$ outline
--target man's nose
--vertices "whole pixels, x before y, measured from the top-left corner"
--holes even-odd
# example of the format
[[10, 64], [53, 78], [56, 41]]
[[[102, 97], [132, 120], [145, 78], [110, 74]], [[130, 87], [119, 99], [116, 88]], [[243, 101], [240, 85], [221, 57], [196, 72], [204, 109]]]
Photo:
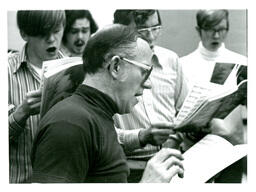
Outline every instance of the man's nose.
[[214, 38], [219, 38], [220, 36], [220, 32], [218, 31], [214, 31]]
[[55, 38], [54, 33], [53, 35], [52, 33], [48, 35], [47, 38], [47, 42], [50, 43], [54, 42], [55, 40]]
[[82, 32], [78, 32], [78, 38], [81, 39], [83, 38], [83, 33]]
[[144, 88], [142, 89], [151, 89], [152, 87], [152, 85], [150, 79], [149, 78], [144, 82], [142, 87]]
[[152, 31], [148, 31], [147, 35], [147, 39], [151, 42], [153, 41], [155, 37], [154, 36], [153, 32]]

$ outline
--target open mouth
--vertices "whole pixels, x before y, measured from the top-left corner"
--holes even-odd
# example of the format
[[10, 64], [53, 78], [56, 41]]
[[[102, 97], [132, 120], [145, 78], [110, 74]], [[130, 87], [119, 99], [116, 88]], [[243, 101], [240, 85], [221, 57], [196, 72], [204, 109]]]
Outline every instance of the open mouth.
[[135, 96], [136, 97], [142, 96], [142, 94], [140, 93], [136, 93]]
[[51, 47], [45, 50], [49, 53], [55, 53], [57, 49], [56, 47]]
[[211, 44], [214, 46], [218, 46], [219, 44], [219, 42], [212, 42]]
[[80, 47], [82, 47], [85, 43], [82, 41], [77, 41], [76, 43], [75, 41], [75, 46]]

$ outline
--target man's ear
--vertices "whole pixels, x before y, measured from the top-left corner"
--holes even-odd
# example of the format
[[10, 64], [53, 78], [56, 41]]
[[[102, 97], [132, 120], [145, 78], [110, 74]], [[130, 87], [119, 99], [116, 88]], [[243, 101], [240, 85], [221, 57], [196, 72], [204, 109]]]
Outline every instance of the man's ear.
[[201, 30], [197, 25], [195, 28], [199, 36], [200, 38], [201, 36]]
[[120, 76], [120, 68], [121, 70], [120, 64], [120, 60], [121, 60], [119, 56], [113, 56], [110, 61], [109, 67], [109, 71], [113, 78], [115, 79], [119, 78], [117, 77]]
[[23, 30], [22, 32], [20, 29], [20, 34], [23, 40], [27, 42], [28, 40], [28, 35], [25, 34]]

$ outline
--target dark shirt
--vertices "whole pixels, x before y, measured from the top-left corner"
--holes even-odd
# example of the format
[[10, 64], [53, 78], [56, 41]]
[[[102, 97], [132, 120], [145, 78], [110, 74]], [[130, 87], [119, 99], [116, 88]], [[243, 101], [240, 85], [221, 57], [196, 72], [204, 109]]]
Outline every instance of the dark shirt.
[[53, 106], [46, 114], [41, 121], [39, 131], [33, 145], [32, 157], [33, 173], [32, 182], [41, 183], [51, 183], [56, 182], [67, 183], [92, 182], [102, 183], [127, 182], [127, 178], [129, 171], [126, 160], [125, 155], [121, 146], [118, 142], [116, 133], [112, 117], [117, 111], [117, 106], [110, 97], [94, 88], [84, 85], [80, 85], [74, 94]]

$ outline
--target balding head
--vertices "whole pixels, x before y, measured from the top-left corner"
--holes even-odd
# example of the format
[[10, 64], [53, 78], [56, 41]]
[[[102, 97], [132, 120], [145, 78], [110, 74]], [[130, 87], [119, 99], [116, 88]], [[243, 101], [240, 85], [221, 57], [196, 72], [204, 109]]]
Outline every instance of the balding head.
[[122, 25], [118, 24], [113, 24], [115, 25], [110, 25], [105, 27], [94, 34], [89, 40], [85, 48], [83, 56], [84, 68], [85, 72], [90, 74], [94, 74], [102, 68], [104, 68], [104, 64], [108, 59], [117, 54], [126, 57], [132, 55], [136, 46], [136, 42], [138, 37], [138, 33], [134, 29], [127, 26]]

